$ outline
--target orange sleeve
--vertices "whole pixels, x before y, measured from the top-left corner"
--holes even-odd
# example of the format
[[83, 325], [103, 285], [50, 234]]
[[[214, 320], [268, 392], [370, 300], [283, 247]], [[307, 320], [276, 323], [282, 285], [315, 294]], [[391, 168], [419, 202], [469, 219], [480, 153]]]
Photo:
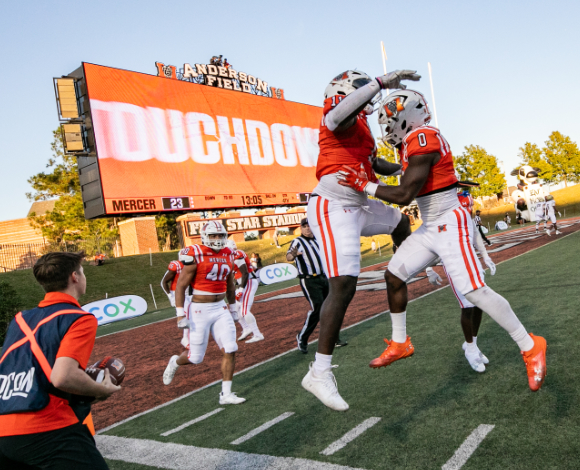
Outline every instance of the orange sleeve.
[[56, 357], [68, 357], [74, 359], [79, 363], [81, 368], [86, 369], [94, 345], [98, 324], [97, 318], [89, 314], [78, 319], [69, 329], [62, 340]]
[[175, 262], [173, 260], [168, 266], [168, 270], [170, 271], [177, 272], [177, 266]]
[[441, 142], [434, 130], [426, 129], [419, 132], [415, 132], [411, 135], [409, 137], [407, 141], [407, 157], [415, 155], [423, 155], [433, 153], [441, 153]]

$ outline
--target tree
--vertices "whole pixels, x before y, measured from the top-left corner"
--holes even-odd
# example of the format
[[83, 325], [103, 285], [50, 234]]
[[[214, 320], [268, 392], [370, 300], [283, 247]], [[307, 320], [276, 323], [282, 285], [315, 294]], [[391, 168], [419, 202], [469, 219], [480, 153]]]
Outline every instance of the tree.
[[553, 174], [553, 179], [558, 182], [564, 181], [566, 188], [568, 181], [578, 181], [580, 178], [580, 151], [576, 143], [571, 140], [570, 137], [564, 135], [557, 131], [554, 131], [545, 142], [545, 147], [543, 153], [546, 160], [551, 166]]
[[[394, 148], [386, 144], [381, 141], [378, 141], [377, 150], [377, 157], [385, 160], [392, 163], [399, 163], [398, 159], [395, 154]], [[380, 180], [385, 183], [389, 185], [398, 185], [398, 181], [396, 176], [390, 176], [388, 177], [377, 175]]]
[[0, 282], [0, 345], [4, 342], [5, 336], [10, 323], [19, 310], [23, 308], [23, 305], [16, 291], [11, 285], [4, 281], [5, 282]]
[[34, 191], [27, 194], [28, 199], [36, 201], [53, 199], [57, 198], [54, 209], [43, 215], [32, 213], [29, 217], [32, 226], [40, 229], [44, 237], [54, 242], [60, 243], [65, 241], [90, 238], [98, 236], [105, 237], [111, 237], [116, 235], [118, 229], [111, 227], [111, 223], [108, 219], [85, 220], [76, 157], [64, 153], [61, 131], [59, 127], [53, 133], [53, 140], [51, 144], [52, 156], [46, 164], [50, 171], [36, 174], [28, 180]]
[[455, 168], [459, 174], [460, 180], [467, 180], [479, 183], [480, 186], [472, 189], [471, 194], [475, 197], [501, 194], [506, 185], [505, 182], [505, 176], [501, 171], [496, 157], [487, 153], [487, 151], [481, 147], [476, 145], [465, 146], [464, 153], [454, 158]]
[[536, 145], [529, 142], [526, 142], [523, 147], [520, 147], [518, 155], [521, 160], [520, 166], [525, 165], [531, 166], [540, 170], [538, 175], [540, 179], [547, 183], [553, 181], [553, 170], [551, 165], [546, 161], [543, 150]]
[[158, 241], [163, 251], [169, 251], [173, 247], [179, 247], [179, 242], [177, 232], [177, 223], [176, 219], [177, 215], [169, 214], [162, 214], [164, 215], [157, 216], [155, 222], [157, 230]]

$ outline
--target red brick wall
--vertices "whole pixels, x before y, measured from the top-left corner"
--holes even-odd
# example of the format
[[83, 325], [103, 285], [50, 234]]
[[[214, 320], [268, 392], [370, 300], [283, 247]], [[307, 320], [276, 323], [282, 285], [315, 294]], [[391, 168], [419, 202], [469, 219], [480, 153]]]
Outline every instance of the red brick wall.
[[124, 256], [149, 253], [149, 248], [153, 252], [159, 252], [159, 247], [155, 223], [155, 217], [138, 217], [118, 223], [123, 253]]

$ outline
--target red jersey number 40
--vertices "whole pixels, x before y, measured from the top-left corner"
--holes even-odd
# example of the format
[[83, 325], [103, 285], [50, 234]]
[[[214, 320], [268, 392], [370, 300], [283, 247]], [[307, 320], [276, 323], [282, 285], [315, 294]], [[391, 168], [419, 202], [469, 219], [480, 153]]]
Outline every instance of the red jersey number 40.
[[220, 269], [220, 265], [216, 263], [213, 266], [210, 272], [207, 274], [206, 279], [212, 281], [225, 281], [230, 272], [230, 267], [226, 264], [222, 264]]

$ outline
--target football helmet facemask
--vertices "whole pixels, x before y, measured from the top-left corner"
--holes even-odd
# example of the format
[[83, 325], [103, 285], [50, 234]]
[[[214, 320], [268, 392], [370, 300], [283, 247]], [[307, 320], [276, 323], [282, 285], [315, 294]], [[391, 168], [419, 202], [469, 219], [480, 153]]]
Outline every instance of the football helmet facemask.
[[[227, 240], [227, 232], [223, 224], [219, 221], [210, 221], [203, 226], [201, 230], [201, 238], [202, 244], [210, 248], [220, 250], [226, 246]], [[219, 235], [218, 237], [210, 238], [210, 235]]]
[[400, 145], [407, 133], [430, 122], [431, 116], [427, 103], [424, 97], [421, 93], [411, 90], [399, 90], [390, 94], [380, 103], [378, 120], [382, 135], [382, 139], [385, 143], [395, 146]]

